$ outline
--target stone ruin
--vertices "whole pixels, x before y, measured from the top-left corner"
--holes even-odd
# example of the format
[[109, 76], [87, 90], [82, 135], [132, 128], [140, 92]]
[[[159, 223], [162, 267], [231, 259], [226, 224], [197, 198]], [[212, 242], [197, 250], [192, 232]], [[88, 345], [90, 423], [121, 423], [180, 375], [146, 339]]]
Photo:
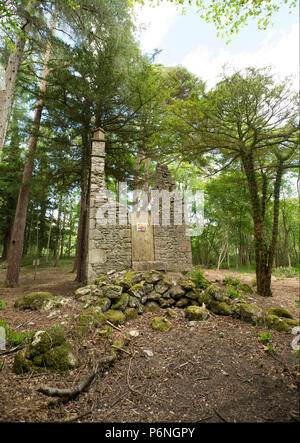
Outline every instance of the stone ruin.
[[[172, 178], [167, 166], [158, 164], [156, 169], [154, 190], [158, 193], [162, 191], [174, 192], [170, 200], [168, 213], [163, 212], [161, 199], [157, 199], [157, 209], [155, 218], [153, 208], [137, 209], [129, 211], [126, 204], [119, 203], [115, 198], [108, 195], [105, 182], [105, 137], [103, 129], [99, 128], [93, 132], [91, 159], [91, 177], [89, 223], [89, 235], [87, 268], [88, 282], [92, 282], [96, 278], [112, 270], [120, 271], [125, 269], [170, 271], [179, 272], [188, 271], [192, 266], [192, 258], [190, 238], [187, 234], [187, 222], [182, 200], [179, 201]], [[174, 223], [182, 217], [182, 224]], [[99, 223], [99, 212], [103, 217]]]

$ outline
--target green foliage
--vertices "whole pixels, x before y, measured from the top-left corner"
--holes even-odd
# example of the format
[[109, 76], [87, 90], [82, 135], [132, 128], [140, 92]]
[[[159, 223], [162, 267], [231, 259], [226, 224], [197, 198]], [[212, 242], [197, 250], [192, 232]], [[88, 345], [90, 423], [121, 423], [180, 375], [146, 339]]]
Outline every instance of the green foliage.
[[237, 298], [242, 296], [243, 295], [241, 291], [238, 290], [236, 286], [232, 285], [228, 285], [226, 288], [226, 291], [230, 298]]
[[268, 343], [270, 341], [271, 337], [271, 333], [268, 331], [264, 333], [262, 332], [258, 333], [259, 337], [260, 337], [260, 341], [263, 343]]
[[235, 277], [234, 277], [227, 275], [224, 279], [224, 284], [225, 282], [226, 286], [228, 285], [236, 287], [240, 285], [241, 282], [239, 278]]
[[298, 276], [299, 274], [299, 273], [295, 268], [289, 267], [280, 266], [280, 267], [275, 268], [273, 272], [273, 275], [279, 278], [293, 278]]
[[2, 308], [7, 304], [1, 300], [3, 299], [0, 299], [0, 310], [4, 309]]
[[29, 343], [33, 336], [33, 332], [20, 332], [16, 331], [9, 326], [4, 320], [0, 320], [0, 326], [4, 328], [7, 342], [10, 348], [15, 347], [23, 343]]
[[204, 276], [202, 271], [200, 270], [195, 270], [191, 272], [190, 271], [189, 275], [192, 281], [196, 286], [198, 288], [202, 289], [206, 289], [210, 284], [210, 283]]

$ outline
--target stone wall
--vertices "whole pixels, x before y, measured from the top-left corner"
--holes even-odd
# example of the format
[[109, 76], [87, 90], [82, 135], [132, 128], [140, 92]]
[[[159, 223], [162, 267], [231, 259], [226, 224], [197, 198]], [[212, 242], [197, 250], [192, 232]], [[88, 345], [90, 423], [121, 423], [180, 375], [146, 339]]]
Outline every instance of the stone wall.
[[[91, 166], [91, 186], [90, 201], [89, 224], [89, 237], [88, 268], [87, 273], [89, 282], [113, 269], [118, 271], [131, 267], [132, 259], [131, 225], [129, 224], [127, 210], [112, 198], [106, 195], [105, 176], [105, 142], [104, 131], [99, 129], [94, 132], [92, 141]], [[100, 217], [102, 215], [107, 215], [106, 225]]]

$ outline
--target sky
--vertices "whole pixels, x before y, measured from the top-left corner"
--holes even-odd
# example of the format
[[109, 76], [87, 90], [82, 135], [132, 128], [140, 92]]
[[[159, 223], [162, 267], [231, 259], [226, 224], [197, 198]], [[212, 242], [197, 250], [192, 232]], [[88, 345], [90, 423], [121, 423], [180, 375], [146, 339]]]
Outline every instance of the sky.
[[270, 67], [276, 81], [282, 81], [287, 76], [293, 76], [292, 87], [298, 91], [299, 87], [299, 13], [298, 8], [293, 8], [291, 15], [288, 8], [282, 7], [279, 13], [275, 14], [272, 20], [273, 24], [264, 31], [258, 30], [257, 25], [254, 21], [250, 21], [247, 27], [243, 28], [234, 36], [228, 45], [224, 39], [217, 37], [217, 31], [213, 24], [208, 24], [201, 19], [195, 8], [187, 6], [185, 16], [171, 3], [165, 2], [159, 6], [137, 5], [133, 8], [136, 16], [135, 22], [138, 27], [146, 28], [139, 31], [137, 35], [142, 51], [147, 54], [152, 54], [155, 49], [161, 50], [155, 61], [166, 66], [182, 65], [205, 81], [209, 88], [214, 86], [220, 78], [225, 64], [230, 68], [239, 69], [250, 67]]

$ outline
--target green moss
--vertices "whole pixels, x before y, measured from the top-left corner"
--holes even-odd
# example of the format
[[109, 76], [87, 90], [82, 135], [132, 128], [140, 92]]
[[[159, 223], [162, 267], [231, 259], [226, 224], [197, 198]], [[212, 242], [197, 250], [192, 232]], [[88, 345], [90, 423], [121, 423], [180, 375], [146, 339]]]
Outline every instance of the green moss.
[[223, 315], [227, 316], [231, 315], [232, 310], [231, 309], [230, 305], [224, 302], [221, 302], [214, 300], [210, 303], [210, 308], [212, 311], [213, 312], [218, 315]]
[[131, 295], [140, 298], [144, 296], [145, 294], [145, 285], [144, 287], [145, 281], [143, 281], [141, 282], [136, 284], [131, 287], [128, 292]]
[[129, 307], [125, 309], [125, 314], [127, 322], [128, 320], [132, 320], [138, 318], [138, 313], [136, 309], [134, 308]]
[[79, 331], [81, 331], [83, 335], [91, 329], [99, 327], [105, 323], [106, 319], [106, 318], [102, 311], [100, 307], [96, 306], [97, 307], [92, 307], [85, 309], [81, 311], [77, 326]]
[[123, 291], [123, 289], [121, 286], [117, 285], [110, 284], [102, 287], [103, 296], [110, 298], [119, 298], [121, 295]]
[[34, 293], [30, 293], [18, 298], [15, 302], [14, 307], [24, 310], [37, 310], [41, 311], [42, 310], [51, 309], [54, 305], [55, 299], [60, 300], [52, 295], [51, 293], [47, 292], [38, 292]]
[[160, 307], [157, 303], [153, 301], [150, 301], [145, 304], [144, 311], [145, 313], [150, 312], [154, 312], [160, 309]]
[[252, 289], [249, 285], [245, 283], [240, 283], [242, 284], [238, 285], [238, 289], [244, 293], [249, 294], [253, 294], [253, 290]]
[[232, 312], [234, 317], [240, 318], [244, 321], [250, 323], [254, 325], [263, 325], [264, 323], [264, 315], [262, 309], [257, 306], [257, 305], [244, 302], [245, 301], [239, 301], [235, 303], [234, 303], [232, 307]]
[[191, 301], [191, 300], [185, 297], [181, 297], [176, 303], [176, 306], [180, 308], [183, 308], [189, 305]]
[[280, 332], [287, 332], [289, 331], [289, 327], [285, 321], [281, 318], [275, 315], [269, 314], [266, 317], [266, 321], [268, 328], [273, 329]]
[[210, 303], [213, 301], [213, 297], [208, 294], [205, 292], [204, 292], [198, 296], [198, 302], [201, 306], [203, 303], [208, 307], [210, 307]]
[[170, 298], [161, 298], [158, 300], [160, 305], [162, 308], [166, 308], [174, 305], [177, 302], [174, 299]]
[[127, 290], [136, 284], [141, 282], [143, 279], [143, 275], [141, 272], [137, 271], [131, 271], [127, 273], [126, 273], [122, 279], [117, 282], [117, 284], [121, 286], [126, 290]]
[[192, 291], [192, 290], [196, 289], [196, 285], [192, 280], [184, 278], [180, 278], [178, 282], [178, 284], [184, 288], [184, 289], [188, 291]]
[[167, 308], [166, 311], [167, 315], [171, 318], [177, 318], [177, 313], [173, 310], [169, 308]]
[[289, 318], [284, 318], [285, 323], [291, 327], [299, 326], [300, 324], [300, 323], [293, 319]]
[[153, 329], [160, 332], [165, 332], [171, 329], [172, 327], [172, 325], [166, 318], [162, 317], [155, 317], [152, 321], [152, 323], [151, 324]]
[[237, 278], [229, 275], [225, 276], [225, 277], [223, 281], [226, 284], [224, 285], [236, 286], [236, 287], [240, 285], [241, 283], [240, 279]]
[[268, 314], [273, 315], [277, 315], [275, 316], [286, 318], [293, 319], [293, 316], [291, 312], [286, 309], [279, 307], [277, 308], [270, 308], [268, 312]]
[[191, 305], [193, 306], [188, 306], [185, 310], [185, 316], [190, 320], [195, 320], [197, 321], [204, 320], [208, 319], [209, 315], [210, 315], [208, 310], [207, 310], [205, 306], [199, 306]]
[[164, 277], [164, 275], [160, 272], [155, 270], [151, 270], [147, 272], [146, 271], [144, 278], [144, 280], [148, 283], [155, 283], [163, 279]]
[[63, 345], [53, 347], [49, 351], [44, 354], [33, 360], [33, 363], [38, 366], [44, 366], [48, 369], [55, 371], [66, 371], [75, 367], [78, 365], [78, 362], [74, 355], [71, 346], [67, 343], [61, 344]]
[[20, 351], [16, 353], [14, 360], [13, 367], [13, 371], [17, 374], [19, 375], [24, 373], [31, 372], [33, 368], [32, 362], [24, 357], [23, 353]]
[[119, 310], [124, 311], [128, 305], [129, 301], [129, 294], [125, 293], [118, 299], [118, 301], [114, 304], [112, 305], [111, 309], [114, 310]]
[[118, 310], [109, 310], [103, 315], [105, 315], [105, 319], [116, 325], [124, 324], [126, 320], [126, 317], [124, 313]]
[[96, 279], [95, 278], [94, 284], [96, 284], [98, 286], [102, 283], [106, 281], [109, 277], [108, 275], [105, 275], [100, 277]]
[[94, 304], [96, 306], [100, 308], [102, 312], [106, 312], [111, 306], [111, 301], [108, 297], [100, 296]]

